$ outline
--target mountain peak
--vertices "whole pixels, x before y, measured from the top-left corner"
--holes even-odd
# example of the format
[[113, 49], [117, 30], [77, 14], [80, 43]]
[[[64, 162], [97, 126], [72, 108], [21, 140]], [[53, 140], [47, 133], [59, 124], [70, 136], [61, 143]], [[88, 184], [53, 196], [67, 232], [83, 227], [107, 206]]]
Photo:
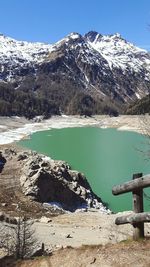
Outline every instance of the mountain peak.
[[89, 41], [92, 42], [98, 41], [96, 40], [101, 39], [102, 35], [95, 31], [88, 31], [90, 32], [86, 33], [84, 37]]
[[111, 36], [113, 36], [119, 38], [123, 39], [122, 38], [122, 37], [120, 33], [116, 33]]
[[73, 32], [68, 35], [66, 36], [69, 38], [73, 39], [77, 39], [82, 38], [82, 35], [76, 32]]
[[121, 35], [120, 33], [116, 33], [107, 35], [109, 38], [116, 40], [122, 40], [126, 41]]
[[53, 45], [57, 47], [58, 47], [64, 44], [65, 43], [66, 44], [77, 40], [77, 41], [81, 39], [83, 39], [82, 35], [78, 33], [74, 32], [73, 32], [69, 34], [65, 37], [59, 41], [55, 44]]

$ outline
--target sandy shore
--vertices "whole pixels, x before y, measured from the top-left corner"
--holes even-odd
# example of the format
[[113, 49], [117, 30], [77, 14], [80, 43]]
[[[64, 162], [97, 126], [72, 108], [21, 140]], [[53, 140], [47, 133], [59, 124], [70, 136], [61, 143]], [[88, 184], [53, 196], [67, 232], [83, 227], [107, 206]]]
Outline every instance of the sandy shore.
[[39, 122], [30, 121], [24, 118], [14, 117], [8, 118], [10, 117], [0, 117], [0, 145], [8, 144], [19, 140], [28, 136], [34, 132], [46, 130], [54, 128], [58, 129], [62, 128], [75, 127], [79, 127], [90, 126], [102, 128], [116, 128], [119, 130], [123, 130], [134, 131], [138, 132], [143, 133], [144, 125], [143, 120], [144, 122], [143, 116], [126, 116], [112, 117], [101, 115], [94, 116], [90, 118], [86, 118], [78, 116], [67, 116], [54, 116], [50, 119]]

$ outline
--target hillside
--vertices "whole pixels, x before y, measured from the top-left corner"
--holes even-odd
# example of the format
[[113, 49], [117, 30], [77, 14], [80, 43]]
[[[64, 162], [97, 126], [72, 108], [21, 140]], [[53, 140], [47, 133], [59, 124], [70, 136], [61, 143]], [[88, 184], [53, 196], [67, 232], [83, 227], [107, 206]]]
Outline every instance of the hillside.
[[129, 266], [138, 267], [149, 267], [150, 255], [149, 257], [150, 241], [142, 241], [138, 243], [134, 242], [125, 242], [113, 245], [99, 246], [83, 246], [80, 248], [74, 249], [70, 247], [66, 248], [67, 249], [62, 249], [56, 252], [50, 257], [42, 257], [38, 259], [27, 261], [22, 262], [15, 265], [17, 267], [29, 267], [27, 266], [36, 267], [61, 267], [59, 266], [68, 267], [91, 267], [89, 266], [98, 267], [131, 267]]
[[0, 41], [0, 115], [24, 115], [29, 118], [39, 115], [50, 116], [54, 114], [84, 114], [88, 115], [97, 114], [103, 114], [116, 115], [124, 112], [126, 106], [136, 100], [140, 99], [149, 93], [150, 87], [150, 54], [146, 51], [135, 46], [127, 41], [118, 34], [110, 35], [102, 35], [96, 32], [92, 31], [83, 36], [77, 33], [72, 33], [53, 45], [38, 43], [31, 43], [18, 41], [0, 34]]
[[144, 97], [140, 100], [134, 102], [133, 104], [129, 105], [128, 110], [127, 108], [126, 114], [136, 115], [137, 114], [146, 114], [146, 113], [150, 114], [150, 95], [148, 95]]

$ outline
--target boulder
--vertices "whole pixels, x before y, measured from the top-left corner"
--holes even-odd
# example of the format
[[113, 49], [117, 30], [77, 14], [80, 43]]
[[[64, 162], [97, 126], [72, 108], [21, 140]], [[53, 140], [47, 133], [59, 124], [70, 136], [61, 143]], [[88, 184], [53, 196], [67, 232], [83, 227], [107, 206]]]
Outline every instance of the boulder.
[[33, 154], [28, 156], [28, 158], [23, 168], [22, 173], [20, 180], [21, 184], [24, 194], [29, 196], [33, 199], [40, 202], [45, 203], [60, 203], [61, 207], [66, 210], [70, 211], [74, 211], [79, 208], [85, 207], [89, 207], [101, 209], [105, 212], [107, 211], [100, 198], [94, 194], [85, 176], [81, 173], [70, 169], [70, 166], [66, 162], [53, 160], [45, 156], [33, 153]]
[[42, 216], [40, 220], [41, 223], [48, 223], [52, 222], [52, 219], [49, 218], [45, 216]]
[[28, 154], [24, 152], [23, 153], [19, 153], [17, 157], [18, 161], [26, 160], [28, 158]]

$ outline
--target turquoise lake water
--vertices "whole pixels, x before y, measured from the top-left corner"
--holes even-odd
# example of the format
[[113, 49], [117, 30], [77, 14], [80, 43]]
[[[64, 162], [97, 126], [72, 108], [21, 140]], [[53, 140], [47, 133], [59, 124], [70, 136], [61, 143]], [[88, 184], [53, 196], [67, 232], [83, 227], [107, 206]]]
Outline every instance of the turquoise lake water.
[[[150, 173], [150, 161], [144, 152], [148, 151], [149, 147], [147, 138], [137, 133], [124, 131], [119, 131], [115, 129], [103, 129], [92, 127], [83, 127], [79, 128], [72, 128], [54, 129], [35, 133], [31, 135], [31, 139], [25, 140], [19, 142], [21, 145], [45, 154], [55, 159], [67, 161], [71, 166], [74, 169], [84, 173], [88, 180], [94, 192], [105, 202], [109, 205], [109, 208], [115, 212], [117, 211], [130, 210], [132, 209], [132, 200], [131, 193], [117, 196], [113, 196], [111, 192], [113, 186], [131, 180], [133, 173], [141, 172], [144, 174]], [[144, 197], [145, 210], [150, 210], [150, 200], [146, 197]], [[150, 195], [150, 189], [145, 189], [146, 195]]]

